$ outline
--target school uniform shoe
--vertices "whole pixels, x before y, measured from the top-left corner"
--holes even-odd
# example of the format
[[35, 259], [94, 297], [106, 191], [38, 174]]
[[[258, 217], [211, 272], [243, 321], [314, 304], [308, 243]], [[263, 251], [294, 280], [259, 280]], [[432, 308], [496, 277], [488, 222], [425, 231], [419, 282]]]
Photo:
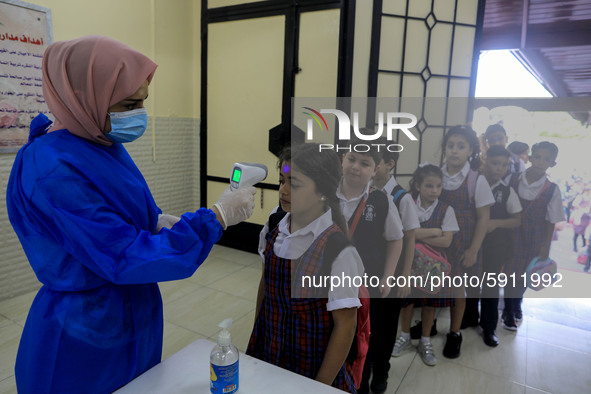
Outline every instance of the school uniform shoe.
[[523, 320], [523, 315], [522, 311], [518, 311], [514, 313], [514, 319], [517, 326], [520, 326]]
[[424, 363], [429, 366], [433, 366], [437, 364], [437, 360], [431, 343], [430, 342], [426, 342], [420, 341], [417, 350], [421, 357]]
[[510, 313], [508, 313], [503, 315], [502, 320], [502, 327], [510, 331], [517, 331], [518, 329], [515, 319], [514, 315]]
[[393, 358], [394, 357], [398, 357], [406, 350], [411, 347], [411, 339], [406, 339], [401, 336], [396, 340], [392, 353]]
[[387, 387], [387, 381], [388, 375], [386, 374], [385, 376], [381, 377], [374, 377], [372, 380], [370, 387], [371, 391], [376, 394], [382, 394], [386, 391]]
[[[415, 322], [418, 323], [411, 327], [410, 332], [411, 339], [420, 339], [422, 335], [422, 321]], [[438, 331], [437, 332], [436, 325], [437, 319], [434, 319], [433, 325], [432, 325], [430, 333], [430, 337], [437, 335]]]
[[496, 330], [484, 330], [483, 333], [483, 338], [484, 342], [487, 346], [494, 347], [498, 346], [499, 342], [499, 340], [496, 334]]
[[461, 345], [462, 341], [462, 337], [461, 333], [455, 333], [451, 332], [447, 334], [447, 340], [443, 350], [444, 357], [452, 359], [456, 358], [460, 356]]

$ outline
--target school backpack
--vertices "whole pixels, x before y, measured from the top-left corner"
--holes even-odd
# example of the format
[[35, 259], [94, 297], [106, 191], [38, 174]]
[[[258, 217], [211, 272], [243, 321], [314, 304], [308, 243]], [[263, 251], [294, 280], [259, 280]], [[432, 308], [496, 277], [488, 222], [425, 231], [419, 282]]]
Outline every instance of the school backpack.
[[549, 287], [558, 280], [557, 273], [557, 263], [553, 260], [549, 258], [543, 260], [536, 256], [528, 265], [526, 269], [526, 282], [528, 287], [536, 291]]
[[[370, 335], [370, 317], [369, 313], [370, 297], [369, 292], [366, 287], [362, 285], [359, 289], [358, 296], [362, 306], [357, 309], [357, 325], [353, 341], [346, 360], [350, 367], [355, 386], [359, 389], [362, 379], [362, 375], [369, 347]], [[352, 245], [351, 242], [343, 232], [336, 232], [329, 236], [325, 247], [324, 262], [323, 268], [319, 275], [323, 276], [330, 275], [333, 261], [345, 247]], [[270, 215], [268, 221], [269, 233], [273, 230], [287, 213], [279, 207], [278, 211]]]
[[468, 187], [469, 199], [471, 203], [474, 203], [475, 192], [476, 190], [476, 185], [479, 174], [480, 175], [478, 171], [470, 169], [467, 176], [468, 177], [467, 184], [468, 182]]
[[399, 185], [397, 184], [393, 189], [391, 193], [391, 195], [398, 211], [400, 211], [400, 203], [402, 199], [407, 193], [407, 191]]

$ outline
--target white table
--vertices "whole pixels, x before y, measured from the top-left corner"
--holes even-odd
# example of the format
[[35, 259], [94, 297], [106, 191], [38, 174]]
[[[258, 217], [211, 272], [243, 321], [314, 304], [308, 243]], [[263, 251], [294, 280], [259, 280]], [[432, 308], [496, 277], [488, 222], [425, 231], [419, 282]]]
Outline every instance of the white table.
[[[216, 343], [206, 340], [197, 340], [144, 373], [117, 391], [118, 394], [129, 393], [187, 393], [206, 394], [210, 393], [209, 379], [210, 375], [209, 362], [209, 355]], [[261, 394], [270, 393], [292, 394], [312, 393], [317, 394], [344, 393], [332, 387], [275, 366], [244, 354], [240, 353], [239, 364], [239, 394]]]

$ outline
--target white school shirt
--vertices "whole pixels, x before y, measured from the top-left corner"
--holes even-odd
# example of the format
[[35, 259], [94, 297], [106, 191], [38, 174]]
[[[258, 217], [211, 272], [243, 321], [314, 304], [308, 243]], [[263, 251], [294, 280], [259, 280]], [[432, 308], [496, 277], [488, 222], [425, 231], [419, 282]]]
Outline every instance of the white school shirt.
[[[407, 231], [415, 229], [420, 228], [420, 224], [416, 207], [411, 195], [407, 192], [400, 201], [400, 208], [399, 212], [401, 219], [403, 227], [403, 231]], [[394, 177], [392, 175], [389, 180], [382, 189], [390, 198], [392, 200], [391, 194], [394, 188], [398, 185]]]
[[518, 173], [522, 173], [526, 169], [524, 160], [519, 157], [515, 154], [512, 154], [510, 158], [510, 162], [509, 165], [510, 165], [512, 169], [517, 161], [518, 163]]
[[[289, 229], [291, 213], [287, 213], [278, 225], [279, 233], [275, 240], [273, 251], [278, 257], [286, 259], [296, 259], [302, 256], [322, 233], [333, 224], [331, 209], [303, 228], [291, 233]], [[347, 246], [337, 255], [332, 264], [331, 271], [331, 276], [335, 276], [340, 278], [348, 276], [352, 278], [356, 276], [363, 277], [364, 267], [361, 259], [356, 249], [352, 246]], [[360, 307], [361, 303], [358, 297], [358, 289], [354, 286], [340, 286], [328, 291], [327, 311], [349, 308]], [[264, 264], [264, 253], [266, 246], [266, 236], [269, 231], [268, 220], [259, 236], [259, 253], [263, 258]], [[277, 212], [278, 206], [273, 212]]]
[[[517, 213], [522, 212], [522, 207], [519, 198], [513, 188], [509, 186], [510, 192], [506, 205], [507, 211], [510, 215]], [[495, 188], [500, 184], [504, 186], [508, 186], [507, 182], [502, 179], [490, 186], [492, 191]]]
[[[445, 232], [459, 232], [459, 226], [455, 214], [455, 212], [452, 206], [448, 205], [443, 220], [441, 229]], [[421, 205], [421, 200], [419, 195], [416, 202], [416, 206], [418, 213], [418, 217], [421, 223], [430, 219], [439, 200], [437, 199], [425, 210]]]
[[[510, 158], [509, 167], [509, 172], [505, 177], [504, 179], [507, 185], [510, 182], [512, 175], [516, 173], [519, 174], [524, 172], [526, 168], [525, 166], [525, 162], [515, 154], [512, 154]], [[514, 165], [518, 160], [518, 164], [519, 163], [517, 172], [514, 172]]]
[[[546, 211], [545, 220], [551, 223], [557, 223], [566, 220], [562, 204], [561, 194], [558, 185], [556, 185]], [[520, 175], [518, 189], [519, 197], [530, 201], [536, 198], [538, 194], [543, 187], [547, 179], [547, 175], [542, 176], [540, 179], [529, 184], [528, 183], [524, 172]]]
[[[475, 207], [480, 208], [489, 205], [493, 205], [495, 201], [490, 187], [485, 177], [479, 174], [476, 182], [476, 186], [474, 198]], [[447, 162], [441, 168], [443, 175], [443, 189], [448, 190], [456, 190], [462, 185], [470, 170], [470, 166], [469, 162], [466, 162], [463, 168], [457, 173], [452, 176], [450, 176], [447, 170]]]
[[[403, 238], [403, 226], [397, 209], [391, 198], [388, 198], [388, 213], [385, 222], [383, 236], [386, 241], [391, 241], [398, 240]], [[338, 197], [341, 210], [345, 219], [348, 223], [355, 211], [361, 199], [369, 196], [370, 184], [366, 186], [365, 191], [358, 196], [348, 200], [346, 199], [341, 190], [342, 180], [337, 189], [336, 196]]]

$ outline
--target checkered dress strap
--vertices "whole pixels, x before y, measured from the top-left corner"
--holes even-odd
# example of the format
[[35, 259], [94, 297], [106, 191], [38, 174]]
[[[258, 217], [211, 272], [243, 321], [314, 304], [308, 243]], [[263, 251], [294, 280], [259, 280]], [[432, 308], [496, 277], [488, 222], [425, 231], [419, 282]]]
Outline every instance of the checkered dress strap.
[[452, 243], [447, 253], [449, 261], [452, 265], [452, 274], [462, 274], [465, 272], [471, 275], [480, 275], [481, 265], [481, 257], [479, 252], [477, 263], [473, 266], [467, 269], [463, 268], [459, 263], [460, 258], [466, 249], [468, 249], [472, 241], [473, 235], [476, 228], [476, 209], [474, 204], [470, 200], [468, 189], [468, 176], [460, 187], [454, 190], [443, 190], [439, 198], [442, 201], [452, 206], [460, 229], [454, 236]]
[[440, 228], [442, 227], [445, 214], [449, 205], [441, 201], [438, 201], [437, 205], [436, 205], [430, 218], [420, 223], [421, 228]]
[[338, 226], [333, 224], [324, 231], [314, 242], [302, 256], [295, 261], [293, 268], [292, 285], [292, 297], [297, 298], [309, 298], [313, 297], [318, 298], [327, 298], [327, 288], [317, 289], [312, 289], [308, 287], [304, 288], [303, 277], [319, 277], [330, 275], [332, 261], [328, 262], [324, 265], [324, 257], [326, 253], [329, 239], [333, 233], [341, 232]]
[[[430, 218], [420, 223], [421, 228], [442, 228], [445, 214], [449, 205], [441, 201], [438, 201], [437, 205], [436, 205]], [[437, 250], [441, 252], [445, 252], [444, 248], [435, 247], [431, 245], [430, 247]]]

